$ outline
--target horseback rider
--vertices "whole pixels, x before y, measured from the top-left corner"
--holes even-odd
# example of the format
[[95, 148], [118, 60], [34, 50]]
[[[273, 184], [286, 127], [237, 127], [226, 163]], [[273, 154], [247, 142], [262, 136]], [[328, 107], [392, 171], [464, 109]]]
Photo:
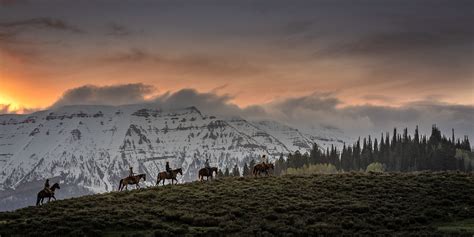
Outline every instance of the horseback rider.
[[268, 159], [267, 159], [266, 155], [262, 155], [261, 160], [261, 162], [265, 167], [266, 163], [268, 163]]
[[135, 174], [133, 171], [133, 167], [130, 167], [129, 170], [129, 177], [133, 177]]
[[46, 179], [46, 181], [44, 185], [44, 189], [47, 193], [52, 194], [53, 194], [52, 190], [50, 188], [49, 179]]
[[166, 161], [166, 172], [167, 172], [169, 177], [172, 177], [172, 171], [169, 164], [169, 161]]
[[209, 163], [209, 159], [207, 157], [205, 163], [205, 167], [207, 170], [209, 175], [210, 173], [211, 175], [211, 168]]

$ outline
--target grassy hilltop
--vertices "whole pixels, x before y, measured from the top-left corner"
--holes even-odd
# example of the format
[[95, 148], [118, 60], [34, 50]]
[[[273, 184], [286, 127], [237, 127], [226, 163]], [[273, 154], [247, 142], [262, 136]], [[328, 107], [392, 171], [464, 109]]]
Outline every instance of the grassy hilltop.
[[[11, 212], [0, 213], [0, 236], [19, 235], [98, 235], [113, 236], [123, 234], [127, 236], [212, 235], [312, 235], [316, 233], [339, 234], [400, 234], [427, 235], [448, 233], [453, 234], [472, 235], [474, 228], [474, 175], [461, 173], [375, 174], [350, 173], [346, 174], [252, 178], [228, 178], [202, 183], [193, 183], [123, 192], [115, 192], [57, 201], [41, 207], [30, 207]], [[60, 190], [56, 196], [62, 196]]]

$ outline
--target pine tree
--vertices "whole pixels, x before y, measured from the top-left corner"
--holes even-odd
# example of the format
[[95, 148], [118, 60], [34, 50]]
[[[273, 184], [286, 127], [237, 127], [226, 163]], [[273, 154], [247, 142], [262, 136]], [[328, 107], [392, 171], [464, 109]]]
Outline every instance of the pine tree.
[[251, 159], [249, 165], [249, 169], [252, 170], [256, 164], [256, 163], [254, 159]]
[[245, 163], [243, 169], [242, 175], [245, 176], [249, 176], [250, 174], [250, 170], [247, 164], [248, 163]]
[[219, 169], [217, 173], [217, 177], [219, 177], [220, 178], [225, 176], [221, 169]]
[[232, 176], [237, 177], [241, 176], [240, 175], [239, 167], [236, 165], [238, 164], [236, 164], [233, 169], [232, 172]]
[[284, 158], [283, 153], [281, 153], [279, 158], [275, 163], [275, 167], [274, 174], [276, 175], [280, 175], [286, 171], [286, 162]]
[[230, 173], [228, 168], [227, 166], [224, 173], [224, 177], [229, 177], [230, 175]]

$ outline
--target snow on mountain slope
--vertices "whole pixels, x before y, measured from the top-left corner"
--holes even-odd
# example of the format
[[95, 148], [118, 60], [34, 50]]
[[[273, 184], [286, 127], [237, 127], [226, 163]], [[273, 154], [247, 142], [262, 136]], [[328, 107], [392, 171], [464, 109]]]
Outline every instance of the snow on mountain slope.
[[197, 170], [202, 167], [205, 159], [209, 158], [212, 165], [222, 169], [236, 165], [242, 167], [244, 163], [267, 153], [271, 159], [277, 158], [281, 153], [286, 154], [299, 150], [304, 153], [311, 148], [312, 140], [295, 129], [273, 121], [250, 122], [243, 119], [221, 119], [214, 116], [203, 115], [197, 108], [193, 107], [179, 110], [163, 111], [151, 104], [116, 106], [69, 106], [47, 111], [42, 111], [27, 115], [0, 115], [0, 204], [6, 200], [15, 200], [15, 190], [22, 190], [31, 186], [31, 192], [36, 192], [42, 187], [38, 183], [49, 177], [69, 187], [67, 195], [72, 196], [86, 192], [96, 193], [115, 190], [121, 177], [127, 176], [128, 167], [133, 166], [136, 172], [147, 174], [147, 185], [154, 185], [157, 173], [164, 170], [165, 162], [169, 160], [172, 167], [182, 167], [184, 172], [179, 181], [189, 181], [197, 179]]

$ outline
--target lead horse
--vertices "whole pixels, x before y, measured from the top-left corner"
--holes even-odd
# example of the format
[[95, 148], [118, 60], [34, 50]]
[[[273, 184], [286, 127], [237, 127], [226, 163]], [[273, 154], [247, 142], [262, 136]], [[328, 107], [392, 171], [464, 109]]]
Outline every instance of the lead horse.
[[55, 201], [56, 199], [54, 193], [56, 189], [60, 189], [60, 187], [58, 183], [56, 183], [50, 188], [51, 192], [49, 192], [44, 189], [40, 191], [37, 195], [37, 199], [36, 206], [42, 205], [43, 203], [44, 198], [48, 198], [48, 201], [49, 203], [52, 197]]
[[118, 191], [122, 191], [124, 187], [128, 190], [128, 185], [131, 184], [135, 184], [136, 186], [136, 188], [140, 188], [140, 187], [139, 183], [142, 178], [145, 182], [146, 180], [146, 174], [139, 174], [135, 176], [130, 176], [120, 180]]
[[175, 180], [177, 184], [178, 182], [177, 178], [176, 180], [177, 174], [183, 175], [182, 170], [182, 168], [178, 168], [178, 169], [171, 170], [171, 176], [168, 172], [164, 171], [159, 173], [157, 177], [157, 180], [156, 185], [159, 185], [160, 181], [163, 181], [163, 185], [164, 187], [165, 180], [170, 178], [173, 185]]

